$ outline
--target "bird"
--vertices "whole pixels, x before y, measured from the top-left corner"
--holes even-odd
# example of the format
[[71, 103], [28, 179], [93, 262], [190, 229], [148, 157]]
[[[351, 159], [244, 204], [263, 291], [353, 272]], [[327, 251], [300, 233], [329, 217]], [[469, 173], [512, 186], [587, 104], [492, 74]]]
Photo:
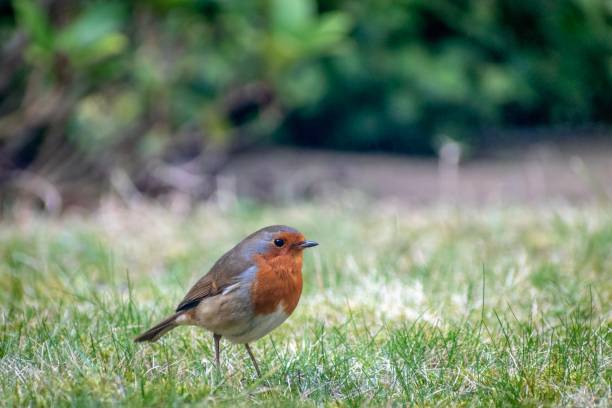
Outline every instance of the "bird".
[[154, 342], [171, 330], [182, 325], [199, 326], [213, 333], [216, 367], [220, 368], [220, 340], [224, 338], [233, 344], [244, 344], [257, 373], [261, 377], [260, 369], [249, 344], [263, 337], [284, 322], [294, 311], [300, 299], [303, 283], [302, 274], [303, 250], [319, 245], [314, 241], [305, 239], [304, 235], [296, 229], [285, 225], [271, 225], [263, 228], [249, 235], [219, 258], [207, 274], [197, 281], [178, 305], [173, 314], [135, 338], [134, 342]]

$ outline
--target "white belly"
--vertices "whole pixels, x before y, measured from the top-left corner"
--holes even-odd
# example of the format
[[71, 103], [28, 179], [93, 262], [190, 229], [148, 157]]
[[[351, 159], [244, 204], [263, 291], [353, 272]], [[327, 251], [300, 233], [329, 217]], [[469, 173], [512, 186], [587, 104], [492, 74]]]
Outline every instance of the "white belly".
[[277, 310], [271, 313], [263, 315], [257, 315], [244, 325], [243, 330], [237, 330], [227, 334], [225, 336], [230, 342], [242, 344], [252, 342], [264, 336], [277, 327], [286, 320], [288, 316], [281, 304], [279, 304]]
[[247, 286], [237, 285], [223, 294], [202, 300], [196, 309], [193, 318], [181, 322], [181, 324], [198, 325], [225, 338], [230, 342], [242, 344], [252, 342], [264, 336], [285, 321], [288, 316], [280, 302], [275, 312], [263, 315], [255, 315], [250, 300], [250, 294]]

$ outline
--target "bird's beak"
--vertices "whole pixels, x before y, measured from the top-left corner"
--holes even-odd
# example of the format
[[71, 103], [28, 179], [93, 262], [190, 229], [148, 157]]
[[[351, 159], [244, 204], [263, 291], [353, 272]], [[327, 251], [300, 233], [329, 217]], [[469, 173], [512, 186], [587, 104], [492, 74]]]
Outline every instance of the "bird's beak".
[[296, 247], [302, 249], [304, 249], [316, 246], [318, 245], [318, 243], [314, 241], [310, 240], [306, 240], [296, 244]]

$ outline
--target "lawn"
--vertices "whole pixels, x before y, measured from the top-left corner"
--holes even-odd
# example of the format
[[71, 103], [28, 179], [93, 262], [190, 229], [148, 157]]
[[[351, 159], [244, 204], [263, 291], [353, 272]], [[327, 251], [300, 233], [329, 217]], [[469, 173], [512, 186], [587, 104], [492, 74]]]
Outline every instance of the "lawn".
[[[408, 209], [348, 202], [274, 208], [243, 204], [224, 209], [209, 204], [185, 215], [155, 205], [139, 204], [126, 208], [109, 203], [91, 215], [72, 214], [55, 220], [22, 212], [0, 224], [0, 293], [2, 329], [0, 333], [0, 405], [79, 406], [101, 405], [160, 406], [191, 404], [299, 406], [330, 405], [543, 405], [608, 406], [612, 401], [612, 310], [612, 205], [581, 208], [559, 206], [465, 209], [444, 208]], [[187, 290], [221, 254], [258, 227], [279, 223], [295, 226], [321, 245], [305, 253], [303, 297], [294, 315], [277, 330], [252, 345], [264, 375], [258, 379], [244, 348], [223, 343], [221, 372], [215, 370], [211, 335], [196, 328], [179, 327], [155, 344], [133, 344], [132, 337], [171, 312]]]

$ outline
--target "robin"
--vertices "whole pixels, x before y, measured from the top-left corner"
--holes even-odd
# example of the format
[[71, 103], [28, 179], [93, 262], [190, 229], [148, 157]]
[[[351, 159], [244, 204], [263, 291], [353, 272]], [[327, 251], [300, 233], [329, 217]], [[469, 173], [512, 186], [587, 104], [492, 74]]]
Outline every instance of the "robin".
[[303, 234], [291, 227], [280, 225], [264, 227], [248, 236], [221, 257], [213, 266], [189, 291], [176, 309], [175, 313], [144, 333], [135, 338], [135, 342], [154, 341], [179, 325], [188, 325], [199, 326], [213, 333], [215, 352], [215, 360], [218, 368], [220, 361], [220, 352], [219, 346], [222, 336], [234, 344], [244, 344], [258, 375], [262, 376], [249, 344], [267, 334], [286, 320], [296, 308], [302, 291], [302, 271], [303, 250], [318, 245], [317, 242], [306, 240]]

